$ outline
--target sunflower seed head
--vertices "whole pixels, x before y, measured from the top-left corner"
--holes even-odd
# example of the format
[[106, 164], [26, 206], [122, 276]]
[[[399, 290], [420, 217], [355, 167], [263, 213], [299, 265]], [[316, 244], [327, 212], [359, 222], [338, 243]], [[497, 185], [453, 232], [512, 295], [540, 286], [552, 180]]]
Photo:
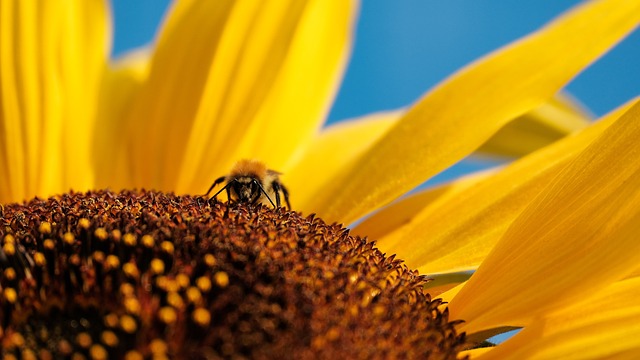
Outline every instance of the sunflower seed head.
[[464, 334], [457, 334], [446, 310], [440, 311], [441, 303], [422, 291], [426, 278], [406, 268], [401, 261], [386, 256], [365, 239], [351, 236], [341, 225], [328, 225], [318, 218], [268, 207], [221, 203], [212, 200], [147, 191], [114, 193], [107, 191], [70, 194], [5, 206], [0, 221], [0, 288], [0, 354], [19, 358], [37, 354], [41, 357], [130, 358], [169, 356], [180, 358], [387, 358], [408, 357], [453, 359], [464, 346]]

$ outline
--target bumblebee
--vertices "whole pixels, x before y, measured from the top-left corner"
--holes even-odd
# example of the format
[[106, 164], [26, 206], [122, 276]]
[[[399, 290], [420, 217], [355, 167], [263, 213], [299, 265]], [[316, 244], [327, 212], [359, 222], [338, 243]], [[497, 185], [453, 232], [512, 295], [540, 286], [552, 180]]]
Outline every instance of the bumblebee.
[[268, 169], [265, 164], [259, 161], [246, 159], [237, 162], [233, 167], [229, 175], [222, 176], [216, 179], [204, 196], [208, 196], [211, 191], [218, 185], [226, 181], [226, 185], [211, 197], [214, 198], [225, 189], [229, 200], [233, 199], [240, 202], [245, 202], [251, 204], [261, 203], [267, 205], [269, 202], [274, 208], [281, 207], [280, 192], [283, 194], [288, 209], [291, 209], [288, 190], [279, 180], [280, 173], [276, 171]]

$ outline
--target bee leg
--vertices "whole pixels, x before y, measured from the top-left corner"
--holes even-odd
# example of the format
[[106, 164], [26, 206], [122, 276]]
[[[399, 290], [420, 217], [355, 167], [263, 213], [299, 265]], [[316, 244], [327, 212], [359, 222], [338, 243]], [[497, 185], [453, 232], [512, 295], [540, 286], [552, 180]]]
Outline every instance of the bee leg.
[[216, 199], [217, 195], [219, 195], [222, 191], [226, 190], [228, 197], [229, 202], [230, 200], [230, 196], [229, 198], [230, 192], [230, 191], [229, 187], [231, 183], [232, 182], [229, 182], [222, 188], [217, 192], [210, 198]]
[[275, 205], [270, 197], [262, 186], [257, 180], [253, 180], [254, 183], [257, 184], [257, 185], [261, 191], [269, 201], [274, 208], [276, 208], [276, 205]]
[[[222, 176], [215, 180], [214, 182], [203, 197], [204, 197], [208, 196], [211, 191], [212, 191], [214, 187], [223, 182], [226, 178], [226, 176]], [[215, 197], [217, 194], [212, 197], [216, 198]]]
[[284, 185], [280, 184], [278, 184], [284, 196], [286, 204], [288, 209], [291, 210], [291, 207], [289, 199], [289, 193], [287, 189]]
[[281, 187], [280, 189], [280, 185], [277, 181], [273, 181], [271, 186], [274, 192], [276, 201], [276, 204], [278, 208], [281, 206], [280, 199], [280, 194], [279, 194]]

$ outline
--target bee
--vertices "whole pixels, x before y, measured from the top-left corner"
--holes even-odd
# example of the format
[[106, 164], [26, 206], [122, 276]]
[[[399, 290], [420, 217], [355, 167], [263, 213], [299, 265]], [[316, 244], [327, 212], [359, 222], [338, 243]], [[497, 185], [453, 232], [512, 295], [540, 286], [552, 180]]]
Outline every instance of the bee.
[[[282, 192], [288, 209], [291, 209], [288, 190], [279, 180], [280, 173], [276, 171], [268, 169], [265, 164], [259, 161], [245, 159], [237, 162], [233, 167], [228, 175], [222, 176], [215, 180], [205, 195], [205, 197], [218, 185], [226, 181], [226, 185], [211, 197], [214, 198], [225, 189], [229, 200], [234, 199], [240, 202], [245, 202], [251, 204], [261, 203], [266, 205], [267, 201], [276, 208], [281, 206], [280, 197], [280, 192]], [[275, 198], [275, 205], [273, 199], [273, 198]]]

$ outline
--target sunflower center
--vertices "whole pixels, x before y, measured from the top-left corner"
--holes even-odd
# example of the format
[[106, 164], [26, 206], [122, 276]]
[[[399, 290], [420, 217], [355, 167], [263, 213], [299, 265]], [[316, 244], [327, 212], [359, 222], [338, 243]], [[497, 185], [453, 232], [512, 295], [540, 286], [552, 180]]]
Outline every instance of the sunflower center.
[[439, 300], [433, 300], [421, 288], [427, 279], [406, 268], [401, 261], [385, 256], [366, 240], [353, 236], [339, 225], [328, 225], [320, 219], [269, 207], [222, 203], [212, 200], [152, 192], [97, 192], [67, 194], [47, 200], [36, 199], [26, 204], [5, 206], [0, 217], [1, 253], [0, 354], [24, 358], [29, 355], [72, 356], [76, 354], [95, 359], [125, 357], [132, 359], [161, 355], [188, 358], [248, 357], [255, 358], [367, 358], [426, 357], [454, 359], [464, 344], [464, 335], [457, 334]]

